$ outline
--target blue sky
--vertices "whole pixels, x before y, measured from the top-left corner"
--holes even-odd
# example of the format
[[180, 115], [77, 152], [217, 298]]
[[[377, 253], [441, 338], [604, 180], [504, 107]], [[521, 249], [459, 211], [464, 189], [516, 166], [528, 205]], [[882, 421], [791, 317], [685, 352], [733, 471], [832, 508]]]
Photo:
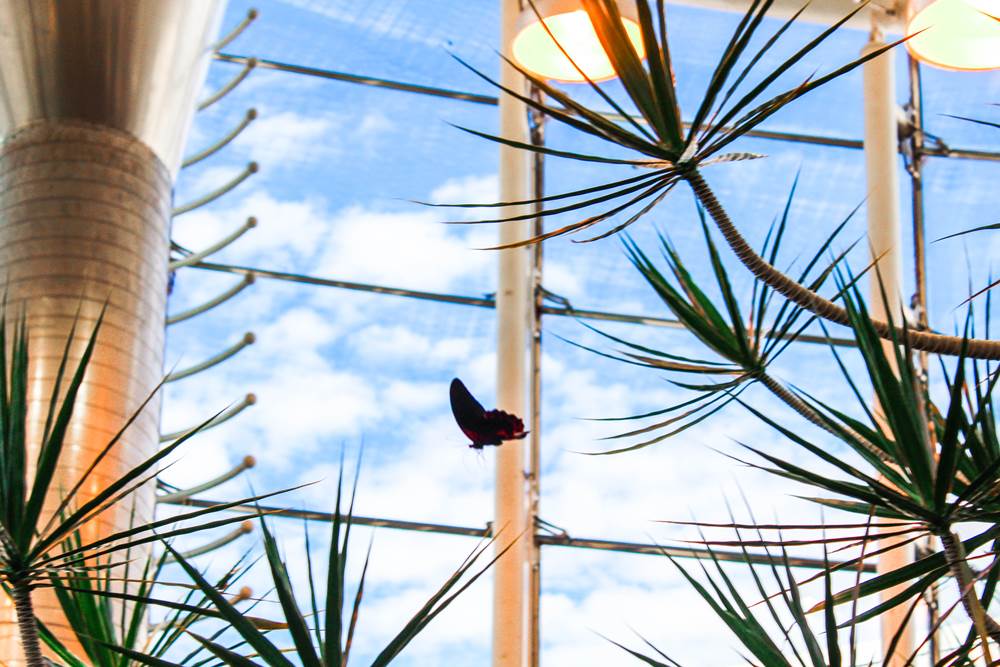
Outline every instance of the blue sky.
[[[340, 449], [365, 447], [358, 514], [483, 527], [491, 515], [492, 451], [480, 456], [467, 450], [447, 407], [447, 383], [457, 374], [488, 404], [494, 394], [494, 319], [490, 310], [261, 280], [241, 296], [201, 317], [169, 328], [167, 365], [199, 362], [252, 330], [259, 341], [219, 368], [168, 386], [163, 418], [165, 432], [190, 425], [252, 390], [260, 404], [198, 438], [163, 479], [181, 486], [200, 482], [252, 453], [260, 463], [249, 477], [258, 491], [318, 481], [282, 500], [289, 505], [329, 510]], [[262, 171], [225, 198], [174, 221], [174, 240], [195, 250], [223, 237], [252, 214], [261, 224], [212, 260], [353, 281], [478, 296], [495, 292], [495, 256], [475, 249], [495, 242], [495, 226], [441, 226], [439, 214], [405, 200], [484, 201], [496, 198], [496, 146], [451, 128], [449, 122], [494, 132], [496, 108], [258, 69], [231, 96], [197, 116], [189, 141], [191, 153], [228, 131], [252, 105], [261, 117], [224, 152], [181, 173], [175, 200], [180, 204], [222, 183], [254, 159]], [[734, 408], [664, 444], [618, 457], [581, 457], [614, 429], [585, 418], [627, 415], [660, 407], [684, 395], [651, 372], [610, 361], [565, 344], [556, 335], [593, 345], [603, 344], [572, 319], [547, 317], [543, 371], [543, 517], [574, 535], [638, 541], [684, 539], [691, 534], [651, 522], [667, 518], [725, 519], [724, 499], [745, 491], [763, 516], [816, 520], [818, 509], [790, 498], [794, 487], [733, 464], [714, 450], [736, 451], [734, 439], [795, 454], [754, 418]], [[495, 94], [448, 56], [450, 50], [489, 72], [495, 72], [496, 3], [422, 0], [271, 0], [255, 4], [262, 16], [227, 52], [416, 83]], [[662, 559], [551, 548], [543, 551], [543, 664], [551, 665], [621, 664], [626, 659], [596, 633], [628, 639], [630, 626], [696, 666], [742, 664], [705, 607]], [[866, 196], [861, 151], [747, 139], [737, 149], [767, 154], [767, 159], [709, 168], [706, 174], [742, 230], [759, 243], [800, 171], [786, 258], [808, 252]], [[358, 640], [359, 664], [397, 629], [474, 545], [468, 539], [377, 530], [369, 587]], [[625, 261], [616, 238], [585, 246], [558, 239], [545, 245], [545, 286], [580, 307], [669, 316]], [[928, 236], [932, 238], [995, 220], [991, 195], [1000, 165], [932, 159], [927, 169]], [[942, 115], [999, 116], [988, 104], [1000, 98], [998, 75], [925, 72], [927, 126], [956, 147], [996, 146], [991, 132]], [[489, 584], [472, 589], [405, 653], [400, 665], [487, 665], [489, 646]], [[669, 6], [670, 32], [683, 109], [690, 111], [737, 16]], [[848, 138], [861, 137], [860, 76], [850, 75], [776, 116], [769, 128]], [[965, 249], [959, 240], [930, 246], [932, 323], [948, 330], [965, 291], [967, 260], [975, 282], [982, 283], [997, 247]], [[639, 243], [650, 248], [657, 228], [667, 233], [691, 261], [704, 256], [690, 195], [679, 190], [634, 230]], [[834, 401], [843, 389], [826, 350], [801, 345], [778, 362], [778, 377]], [[169, 308], [174, 313], [220, 292], [238, 278], [188, 268], [179, 274]], [[791, 74], [793, 80], [834, 67], [857, 54], [868, 35], [844, 30]], [[549, 160], [545, 180], [552, 191], [611, 178], [607, 167]], [[684, 332], [616, 325], [605, 330], [679, 352], [696, 352], [698, 343]], [[275, 520], [292, 563], [302, 548], [302, 525]], [[237, 72], [235, 65], [214, 63], [205, 91], [215, 90]], [[550, 144], [584, 148], [588, 140], [552, 126]], [[213, 498], [233, 498], [247, 491], [247, 477], [210, 492]], [[205, 564], [220, 569], [252, 539], [205, 559]], [[224, 25], [237, 23], [252, 4], [231, 0]], [[844, 238], [853, 241], [865, 233], [864, 210], [848, 224]], [[785, 418], [784, 408], [755, 391], [753, 401]], [[792, 46], [816, 33], [815, 25], [790, 30]], [[732, 265], [738, 290], [750, 290], [746, 273]], [[254, 589], [266, 591], [266, 579], [254, 572]], [[357, 551], [363, 551], [368, 531], [360, 532]]]

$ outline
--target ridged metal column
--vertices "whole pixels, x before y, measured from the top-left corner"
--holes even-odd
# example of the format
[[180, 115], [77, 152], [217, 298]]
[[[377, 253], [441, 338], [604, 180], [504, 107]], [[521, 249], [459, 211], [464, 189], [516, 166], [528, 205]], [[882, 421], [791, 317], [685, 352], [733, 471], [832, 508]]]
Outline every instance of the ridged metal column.
[[[79, 322], [74, 354], [77, 358], [105, 302], [108, 308], [97, 348], [78, 401], [56, 484], [66, 488], [76, 481], [95, 456], [158, 383], [162, 373], [172, 183], [208, 62], [208, 45], [216, 33], [224, 2], [205, 0], [0, 0], [0, 249], [0, 289], [6, 289], [10, 313], [26, 312], [30, 331], [29, 441], [37, 446], [62, 350], [77, 313]], [[128, 432], [114, 455], [103, 461], [82, 493], [92, 494], [157, 450], [159, 407], [157, 398]], [[84, 539], [128, 527], [133, 508], [137, 523], [152, 518], [154, 502], [152, 486], [103, 517]], [[22, 664], [10, 602], [4, 598], [0, 612], [0, 658], [11, 667]], [[66, 630], [53, 596], [37, 596], [36, 611], [62, 637]]]

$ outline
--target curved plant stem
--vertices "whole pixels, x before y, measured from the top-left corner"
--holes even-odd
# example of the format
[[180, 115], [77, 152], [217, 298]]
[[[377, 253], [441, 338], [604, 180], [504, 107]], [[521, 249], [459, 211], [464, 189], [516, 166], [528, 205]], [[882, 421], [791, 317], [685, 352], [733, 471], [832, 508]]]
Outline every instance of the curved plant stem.
[[842, 430], [833, 428], [812, 408], [778, 381], [766, 373], [760, 373], [757, 378], [770, 392], [811, 423], [841, 439], [848, 437], [861, 443], [865, 449], [885, 463], [892, 463], [891, 458], [884, 452], [880, 450], [859, 434], [847, 427], [842, 427]]
[[29, 583], [23, 579], [12, 584], [12, 597], [15, 608], [21, 643], [27, 667], [46, 667], [46, 662], [42, 655], [37, 626], [31, 596]]
[[962, 604], [968, 616], [972, 619], [980, 633], [984, 632], [996, 642], [1000, 643], [1000, 623], [987, 614], [977, 598], [972, 582], [971, 572], [966, 561], [961, 542], [950, 530], [946, 529], [936, 533], [942, 545], [946, 561], [958, 585]]
[[[692, 169], [683, 176], [691, 186], [698, 200], [708, 213], [741, 263], [759, 279], [794, 303], [829, 321], [849, 326], [849, 318], [846, 310], [797, 282], [766, 261], [751, 247], [735, 226], [707, 183], [696, 169]], [[905, 336], [912, 348], [926, 352], [956, 356], [963, 353], [963, 338], [924, 331], [905, 330], [891, 326], [885, 322], [873, 320], [872, 324], [881, 338], [902, 340]], [[1000, 359], [1000, 341], [981, 339], [968, 339], [965, 355], [978, 359]]]

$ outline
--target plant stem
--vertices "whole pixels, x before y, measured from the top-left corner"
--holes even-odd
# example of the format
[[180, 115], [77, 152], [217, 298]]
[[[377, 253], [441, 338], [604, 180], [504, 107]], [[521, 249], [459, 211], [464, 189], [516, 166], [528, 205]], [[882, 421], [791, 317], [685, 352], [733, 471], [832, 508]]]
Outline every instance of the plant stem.
[[12, 597], [15, 607], [21, 644], [27, 667], [46, 667], [46, 662], [42, 655], [29, 584], [27, 580], [14, 581], [12, 585]]
[[760, 373], [756, 377], [769, 391], [811, 423], [841, 439], [850, 438], [856, 440], [869, 452], [885, 463], [893, 463], [890, 457], [884, 452], [880, 450], [859, 434], [847, 427], [841, 427], [842, 430], [832, 427], [812, 408], [770, 375], [766, 373]]
[[984, 631], [993, 640], [1000, 643], [1000, 624], [985, 612], [976, 595], [972, 580], [971, 572], [966, 561], [963, 548], [960, 539], [948, 529], [936, 533], [942, 545], [946, 561], [959, 587], [962, 604], [968, 616], [975, 624], [980, 634]]
[[[758, 278], [791, 301], [825, 320], [848, 326], [851, 322], [845, 309], [802, 285], [769, 263], [755, 251], [737, 229], [707, 183], [697, 169], [691, 169], [684, 176], [692, 188], [697, 199], [706, 210], [741, 263]], [[923, 351], [954, 356], [962, 354], [963, 344], [967, 344], [966, 355], [978, 359], [1000, 359], [1000, 341], [981, 339], [968, 339], [931, 332], [897, 328], [885, 322], [872, 319], [872, 324], [880, 337], [889, 340], [908, 340], [912, 348]]]

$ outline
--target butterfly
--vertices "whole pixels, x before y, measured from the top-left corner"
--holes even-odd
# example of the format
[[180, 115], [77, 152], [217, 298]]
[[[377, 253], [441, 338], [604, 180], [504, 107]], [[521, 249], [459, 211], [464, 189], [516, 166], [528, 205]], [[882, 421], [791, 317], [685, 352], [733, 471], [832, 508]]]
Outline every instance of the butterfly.
[[450, 384], [450, 400], [453, 414], [458, 425], [465, 435], [472, 441], [470, 447], [478, 450], [488, 445], [499, 446], [504, 441], [524, 438], [527, 434], [522, 420], [517, 416], [501, 410], [486, 410], [471, 394], [462, 381], [455, 377]]

